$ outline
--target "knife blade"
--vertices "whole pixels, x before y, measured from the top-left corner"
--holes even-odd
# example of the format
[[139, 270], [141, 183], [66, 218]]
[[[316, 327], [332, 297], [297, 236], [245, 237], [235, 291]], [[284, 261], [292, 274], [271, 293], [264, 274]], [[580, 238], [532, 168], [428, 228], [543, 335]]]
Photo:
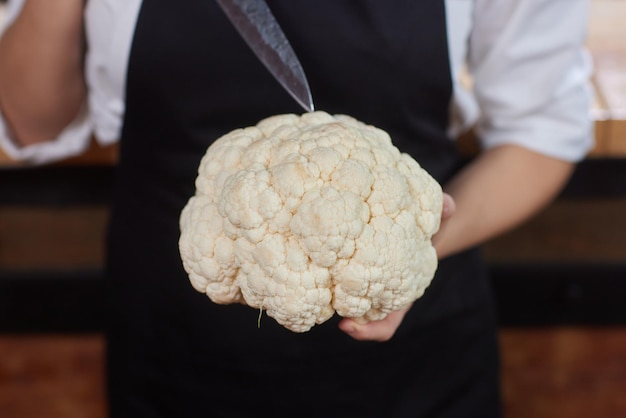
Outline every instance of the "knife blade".
[[314, 108], [311, 92], [303, 69], [296, 55], [284, 33], [264, 0], [216, 0], [231, 22], [252, 50], [274, 77], [299, 104], [308, 112], [312, 112]]

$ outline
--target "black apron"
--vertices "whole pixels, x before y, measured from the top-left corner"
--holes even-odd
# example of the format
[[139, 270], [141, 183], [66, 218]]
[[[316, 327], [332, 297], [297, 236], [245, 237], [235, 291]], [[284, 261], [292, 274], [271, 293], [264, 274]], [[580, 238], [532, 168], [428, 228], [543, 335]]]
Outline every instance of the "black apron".
[[[265, 316], [257, 329], [257, 310], [241, 305], [218, 306], [192, 288], [182, 267], [178, 251], [178, 216], [193, 192], [198, 163], [211, 141], [234, 128], [249, 126], [270, 115], [301, 111], [246, 46], [213, 1], [207, 0], [144, 0], [131, 49], [127, 81], [127, 103], [108, 246], [108, 290], [111, 303], [107, 357], [110, 412], [112, 417], [314, 417], [318, 418], [377, 417], [493, 417], [499, 414], [496, 332], [492, 305], [483, 267], [475, 250], [441, 261], [438, 273], [424, 297], [416, 302], [393, 339], [388, 343], [357, 342], [338, 330], [336, 317], [304, 334], [292, 333]], [[442, 0], [350, 1], [280, 0], [268, 2], [296, 50], [309, 78], [317, 108], [332, 113], [344, 113], [388, 131], [399, 148], [411, 154], [442, 183], [456, 171], [460, 162], [452, 141], [445, 136], [451, 90], [444, 7]]]

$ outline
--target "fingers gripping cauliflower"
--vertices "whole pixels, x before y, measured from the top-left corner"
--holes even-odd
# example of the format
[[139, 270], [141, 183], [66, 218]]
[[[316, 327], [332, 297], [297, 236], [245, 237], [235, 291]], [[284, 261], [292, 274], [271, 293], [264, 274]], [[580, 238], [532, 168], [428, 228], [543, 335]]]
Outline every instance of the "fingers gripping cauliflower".
[[263, 309], [280, 324], [295, 332], [305, 332], [336, 314], [365, 321], [382, 319], [390, 312], [403, 308], [421, 296], [431, 281], [437, 267], [437, 257], [430, 238], [439, 228], [442, 205], [441, 186], [408, 155], [399, 152], [386, 132], [346, 116], [332, 116], [322, 111], [301, 115], [279, 115], [261, 121], [257, 126], [233, 131], [220, 138], [209, 147], [199, 166], [195, 195], [189, 201], [180, 216], [180, 255], [193, 287], [218, 304], [244, 303], [257, 309]]

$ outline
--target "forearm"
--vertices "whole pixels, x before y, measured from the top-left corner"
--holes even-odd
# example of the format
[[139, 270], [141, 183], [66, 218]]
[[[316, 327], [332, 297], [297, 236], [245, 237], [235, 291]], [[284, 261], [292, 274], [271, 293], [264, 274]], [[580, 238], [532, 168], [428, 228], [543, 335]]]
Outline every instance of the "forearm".
[[454, 198], [456, 205], [454, 216], [442, 223], [442, 227], [433, 240], [440, 259], [490, 239], [516, 226], [530, 217], [550, 202], [562, 188], [572, 172], [573, 164], [541, 155], [514, 145], [504, 145], [492, 149], [479, 156], [443, 189]]
[[83, 103], [86, 94], [83, 73], [84, 39], [83, 30], [83, 18], [84, 0], [27, 0], [19, 16], [7, 30], [0, 41], [0, 103], [5, 118], [14, 138], [21, 146], [52, 139], [75, 117]]

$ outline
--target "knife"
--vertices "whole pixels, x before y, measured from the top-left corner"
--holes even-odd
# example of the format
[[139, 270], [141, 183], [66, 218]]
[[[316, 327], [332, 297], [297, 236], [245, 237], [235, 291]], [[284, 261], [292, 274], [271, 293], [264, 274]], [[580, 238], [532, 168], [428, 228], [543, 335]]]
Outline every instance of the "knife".
[[284, 33], [264, 0], [216, 0], [231, 22], [255, 54], [270, 72], [296, 101], [308, 112], [312, 112], [314, 108], [311, 92], [303, 69]]

